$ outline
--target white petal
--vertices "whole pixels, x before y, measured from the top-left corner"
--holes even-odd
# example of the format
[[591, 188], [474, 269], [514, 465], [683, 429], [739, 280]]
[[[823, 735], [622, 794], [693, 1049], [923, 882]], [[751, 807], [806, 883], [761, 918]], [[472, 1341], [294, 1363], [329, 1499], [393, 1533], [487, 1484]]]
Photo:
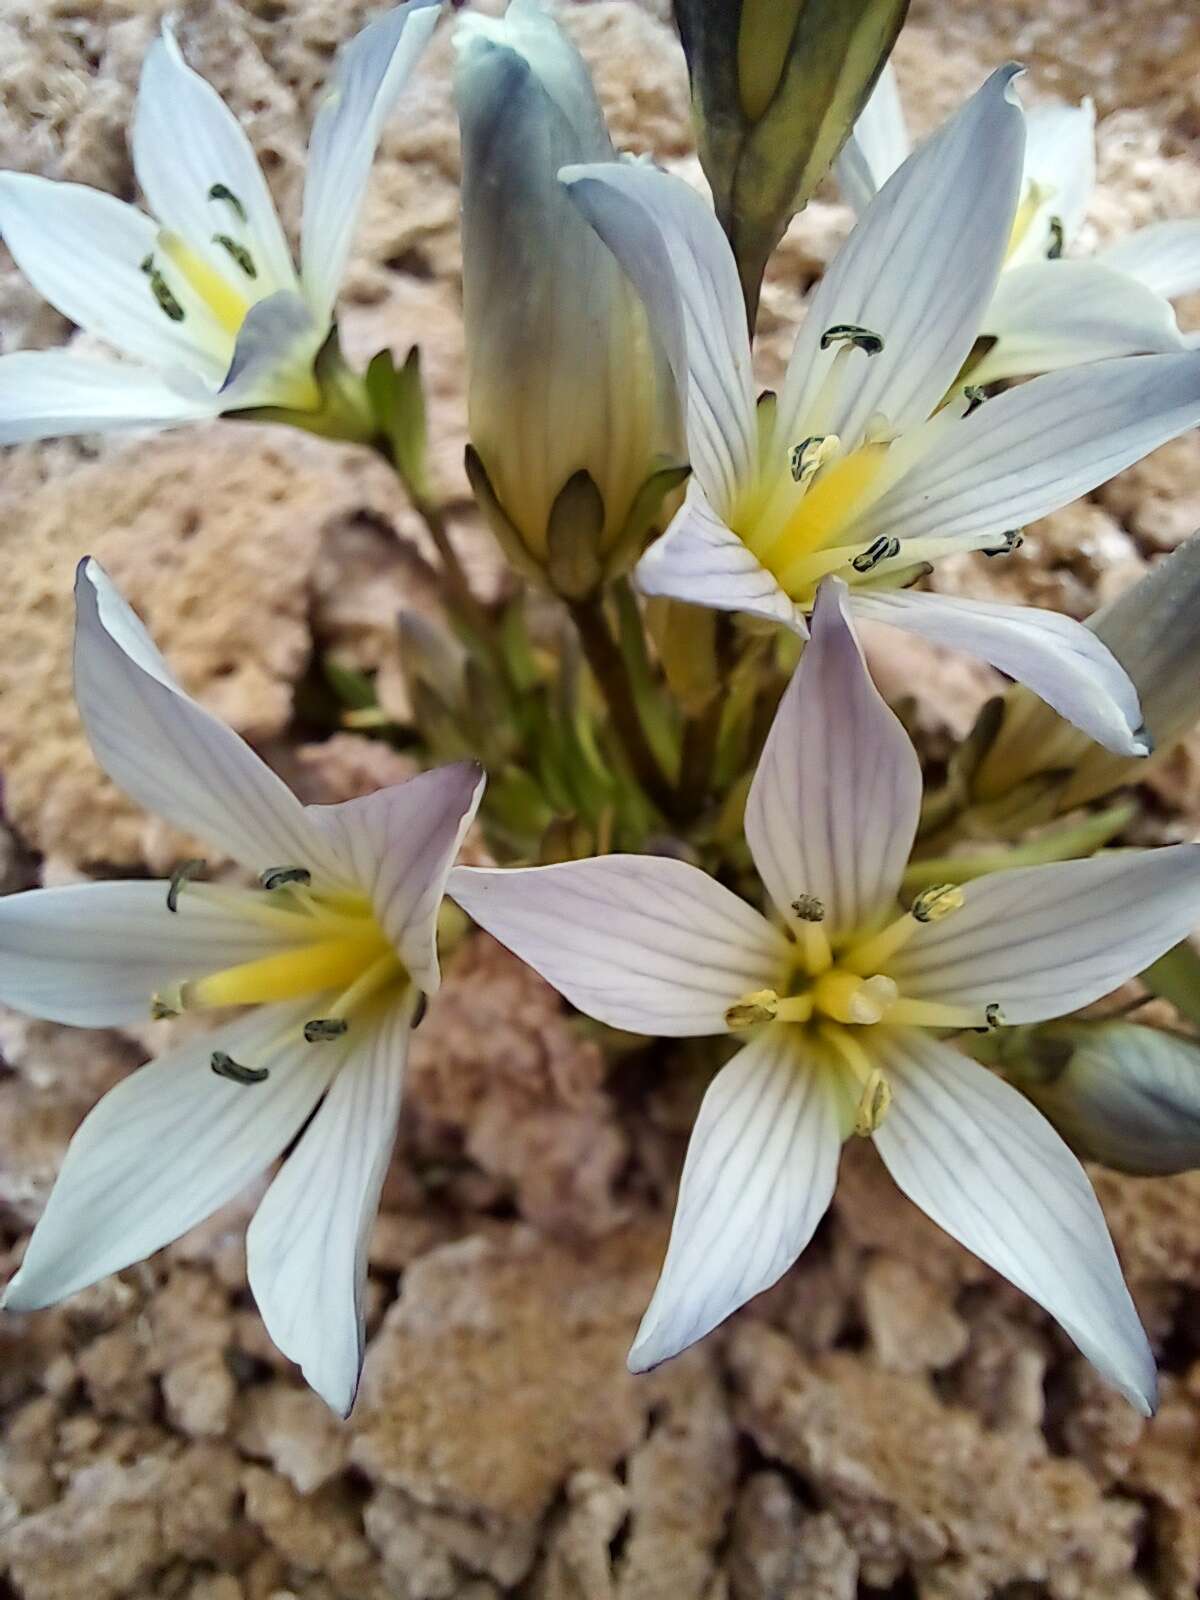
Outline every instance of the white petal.
[[285, 784], [229, 728], [182, 691], [139, 620], [94, 559], [80, 563], [76, 584], [75, 695], [90, 742], [105, 772], [131, 797], [168, 821], [213, 843], [256, 873], [273, 866], [303, 865], [320, 878], [346, 883], [324, 839]]
[[[775, 436], [785, 447], [818, 430], [856, 443], [871, 416], [880, 411], [899, 430], [925, 419], [939, 402], [975, 341], [1003, 259], [1019, 191], [1023, 149], [1023, 116], [1012, 88], [1016, 67], [998, 70], [949, 122], [917, 149], [885, 185], [835, 259], [816, 292], [797, 341], [779, 403]], [[884, 338], [883, 351], [873, 356], [854, 351], [841, 394], [816, 430], [804, 421], [841, 347], [820, 351], [820, 338], [829, 327], [846, 324], [865, 327]]]
[[752, 1297], [774, 1284], [801, 1254], [832, 1199], [841, 1143], [834, 1093], [819, 1062], [805, 1060], [796, 1049], [794, 1029], [770, 1025], [718, 1072], [704, 1097], [688, 1149], [668, 1251], [660, 1279], [629, 1354], [630, 1370], [645, 1371], [696, 1342]]
[[[131, 140], [134, 169], [151, 210], [165, 228], [175, 234], [226, 278], [231, 274], [230, 257], [213, 237], [223, 232], [245, 243], [251, 251], [257, 275], [253, 282], [253, 298], [298, 286], [293, 262], [266, 182], [245, 132], [211, 85], [184, 62], [172, 29], [167, 25], [147, 53], [139, 82]], [[214, 185], [223, 185], [245, 213], [244, 224], [232, 201], [211, 196]]]
[[[103, 1098], [83, 1122], [69, 1145], [63, 1166], [19, 1269], [3, 1296], [6, 1310], [28, 1310], [47, 1305], [154, 1253], [230, 1200], [280, 1153], [302, 1125], [325, 1088], [339, 1052], [336, 1045], [304, 1045], [300, 1030], [306, 1014], [293, 1004], [260, 1009], [207, 1036], [189, 1041], [129, 1075]], [[249, 1067], [286, 1028], [295, 1041], [272, 1061], [267, 1080], [243, 1087], [211, 1072], [210, 1055], [218, 1048]]]
[[451, 874], [447, 892], [472, 918], [555, 986], [578, 1009], [614, 1027], [651, 1035], [686, 1037], [726, 1032], [726, 1008], [750, 992], [779, 984], [787, 964], [789, 944], [755, 909], [698, 869], [677, 860], [651, 856], [613, 855], [537, 868], [500, 870], [457, 868]]
[[186, 892], [180, 895], [175, 914], [167, 908], [167, 882], [139, 881], [90, 883], [41, 889], [0, 898], [0, 1000], [22, 1011], [51, 1020], [94, 1028], [148, 1020], [152, 997], [166, 986], [264, 956], [288, 943], [279, 932]]
[[1114, 655], [1092, 631], [1067, 616], [1039, 609], [923, 592], [851, 592], [850, 607], [860, 620], [885, 623], [980, 658], [1027, 686], [1058, 713], [1104, 747], [1123, 755], [1145, 755], [1149, 749], [1136, 689]]
[[1200, 421], [1200, 352], [1125, 357], [1038, 377], [990, 400], [940, 433], [938, 449], [925, 455], [854, 524], [854, 536], [951, 537], [1017, 529], [1078, 498]]
[[869, 923], [892, 906], [915, 836], [922, 789], [919, 761], [907, 734], [872, 682], [847, 614], [845, 585], [827, 580], [818, 591], [808, 644], [776, 714], [749, 793], [745, 819], [746, 838], [762, 880], [783, 917], [793, 921], [790, 904], [802, 895], [815, 895], [825, 908], [825, 930], [833, 938]]
[[274, 405], [300, 410], [316, 409], [320, 401], [320, 391], [313, 373], [315, 358], [329, 330], [316, 325], [305, 300], [291, 291], [280, 291], [251, 306], [238, 332], [229, 369], [219, 397], [222, 411]]
[[99, 190], [12, 172], [0, 174], [0, 231], [19, 268], [42, 296], [83, 329], [156, 368], [183, 366], [216, 384], [224, 373], [213, 343], [217, 331], [201, 307], [189, 303], [183, 321], [173, 321], [157, 303], [142, 264], [156, 250], [159, 230], [154, 222], [137, 209]]
[[486, 781], [478, 763], [463, 762], [426, 771], [403, 783], [335, 806], [309, 808], [308, 817], [321, 829], [336, 852], [345, 874], [370, 895], [376, 916], [420, 990], [429, 994], [438, 988], [437, 919], [449, 871], [480, 803]]
[[192, 396], [172, 388], [157, 375], [137, 366], [76, 356], [64, 350], [17, 352], [0, 357], [0, 445], [68, 435], [129, 429], [170, 427], [216, 414], [221, 407], [215, 391], [205, 391], [200, 385]]
[[651, 545], [636, 567], [636, 585], [646, 595], [661, 595], [694, 604], [746, 613], [786, 625], [803, 636], [808, 632], [804, 615], [781, 588], [774, 577], [713, 509], [697, 482], [691, 482], [684, 503], [664, 536]]
[[300, 1366], [306, 1380], [334, 1411], [345, 1418], [353, 1406], [363, 1359], [367, 1250], [396, 1133], [416, 991], [401, 1004], [390, 1006], [374, 1023], [369, 1039], [357, 1038], [345, 1057], [321, 1106], [269, 1189], [247, 1232], [248, 1281], [270, 1337], [281, 1351]]
[[1116, 852], [1086, 860], [993, 873], [964, 886], [965, 907], [942, 921], [923, 925], [913, 939], [887, 967], [905, 995], [968, 1005], [999, 1004], [1005, 1023], [1033, 1022], [1061, 1016], [1101, 998], [1139, 973], [1200, 924], [1200, 845], [1186, 844], [1153, 850]]
[[711, 503], [727, 513], [750, 478], [757, 455], [755, 393], [743, 299], [730, 246], [710, 207], [682, 180], [645, 164], [606, 163], [564, 168], [560, 175], [571, 197], [619, 261], [643, 299], [651, 324], [665, 343], [680, 395], [686, 395], [689, 450], [694, 474]]
[[310, 137], [304, 195], [301, 253], [303, 289], [317, 323], [328, 325], [344, 271], [360, 209], [382, 130], [434, 30], [439, 14], [438, 0], [409, 0], [373, 21], [340, 51], [333, 73], [321, 96]]
[[1193, 1039], [1130, 1023], [1116, 1021], [1065, 1026], [1048, 1035], [1051, 1042], [1071, 1049], [1068, 1064], [1053, 1076], [1041, 1072], [1020, 1081], [1020, 1088], [1048, 1118], [1081, 1158], [1098, 1161], [1128, 1173], [1166, 1175], [1200, 1168], [1200, 1048]]
[[1160, 295], [1171, 298], [1195, 292], [1200, 286], [1200, 220], [1178, 219], [1153, 224], [1135, 232], [1099, 253], [1096, 259], [1109, 267], [1134, 277], [1146, 287]]
[[982, 332], [996, 339], [996, 345], [969, 374], [971, 383], [985, 386], [1003, 378], [1043, 373], [1105, 359], [1147, 353], [1168, 353], [1184, 347], [1170, 303], [1130, 277], [1092, 260], [1042, 260], [1002, 272], [994, 299], [984, 318]]
[[1024, 176], [1044, 197], [1014, 247], [1009, 265], [1013, 266], [1043, 257], [1053, 240], [1049, 220], [1056, 217], [1062, 225], [1064, 241], [1071, 242], [1085, 219], [1095, 185], [1095, 111], [1090, 97], [1077, 106], [1047, 105], [1033, 107], [1026, 112], [1026, 144]]
[[836, 168], [839, 185], [845, 197], [860, 216], [879, 190], [910, 154], [910, 142], [895, 73], [890, 63], [885, 63], [876, 84], [839, 157]]
[[1100, 1207], [1080, 1165], [1043, 1117], [1017, 1092], [976, 1063], [932, 1039], [912, 1032], [880, 1030], [879, 1048], [895, 1098], [873, 1138], [885, 1164], [904, 1193], [946, 1231], [1045, 1308], [1097, 1368], [1143, 1414], [1151, 1413], [1157, 1396], [1153, 1356], [1127, 1290]]

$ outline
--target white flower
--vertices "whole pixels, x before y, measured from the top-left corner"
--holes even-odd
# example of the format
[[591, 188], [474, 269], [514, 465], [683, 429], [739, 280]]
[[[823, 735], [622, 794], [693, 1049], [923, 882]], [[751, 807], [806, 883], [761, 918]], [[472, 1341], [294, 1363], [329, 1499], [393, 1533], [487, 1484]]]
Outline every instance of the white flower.
[[[1200, 221], [1178, 220], [1151, 225], [1085, 259], [1065, 259], [1084, 222], [1095, 185], [1095, 107], [1086, 98], [1080, 106], [1037, 106], [1026, 112], [1027, 137], [1020, 201], [1014, 217], [1002, 271], [978, 331], [991, 344], [970, 367], [970, 382], [983, 384], [1122, 355], [1176, 351], [1194, 342], [1180, 332], [1169, 300], [1200, 289]], [[860, 215], [909, 153], [910, 143], [894, 72], [886, 67], [837, 164], [843, 192]]]
[[236, 735], [181, 690], [140, 622], [94, 561], [83, 562], [77, 579], [76, 696], [93, 749], [112, 779], [138, 801], [262, 875], [260, 889], [144, 881], [103, 882], [33, 891], [0, 899], [0, 999], [33, 1015], [80, 1026], [114, 1026], [180, 1009], [239, 1006], [246, 1012], [137, 1070], [106, 1095], [81, 1125], [4, 1303], [12, 1311], [44, 1306], [151, 1254], [228, 1201], [301, 1135], [257, 1210], [247, 1236], [249, 1280], [269, 1333], [331, 1407], [345, 1415], [353, 1403], [362, 1356], [366, 1247], [396, 1129], [410, 1028], [420, 999], [439, 985], [435, 926], [445, 878], [483, 790], [479, 768], [467, 763], [427, 772], [399, 786], [342, 805], [305, 807]]
[[966, 550], [1004, 551], [1021, 525], [1055, 510], [1200, 420], [1200, 352], [1130, 357], [1047, 375], [977, 406], [961, 394], [942, 404], [974, 344], [1006, 251], [1022, 183], [1023, 116], [1009, 85], [1016, 69], [1004, 69], [894, 174], [864, 215], [814, 294], [777, 401], [756, 409], [751, 359], [734, 263], [710, 209], [679, 179], [648, 168], [587, 166], [563, 172], [569, 191], [636, 282], [686, 384], [692, 478], [687, 499], [668, 532], [642, 557], [637, 579], [645, 592], [771, 618], [803, 631], [817, 585], [831, 571], [847, 580], [854, 617], [885, 622], [982, 657], [1027, 685], [1101, 744], [1124, 754], [1144, 754], [1136, 694], [1107, 647], [1072, 619], [1034, 609], [905, 590], [939, 558]]
[[381, 129], [437, 21], [439, 0], [409, 0], [367, 27], [342, 51], [313, 123], [304, 193], [300, 271], [298, 275], [265, 180], [242, 128], [211, 86], [185, 64], [169, 25], [145, 57], [130, 144], [136, 176], [152, 216], [99, 190], [21, 173], [0, 173], [0, 231], [16, 262], [37, 290], [73, 322], [133, 358], [133, 364], [107, 362], [63, 351], [19, 352], [0, 358], [0, 443], [131, 427], [164, 427], [251, 406], [314, 410], [321, 400], [312, 365], [331, 330], [334, 304]]
[[526, 870], [454, 870], [447, 891], [484, 927], [534, 967], [580, 1009], [610, 1025], [649, 1034], [686, 1037], [748, 1028], [749, 1040], [711, 1083], [693, 1133], [664, 1271], [629, 1358], [636, 1371], [671, 1357], [780, 1277], [803, 1250], [833, 1193], [840, 1144], [852, 1129], [870, 1136], [901, 1190], [953, 1236], [1043, 1305], [1100, 1370], [1144, 1412], [1154, 1404], [1154, 1366], [1095, 1197], [1078, 1162], [1044, 1118], [1014, 1089], [946, 1041], [947, 1032], [1052, 1018], [1091, 1002], [1143, 968], [1200, 921], [1200, 847], [1189, 845], [994, 874], [959, 888], [928, 890], [904, 913], [896, 899], [917, 823], [921, 786], [918, 759], [900, 724], [873, 687], [848, 620], [845, 586], [833, 579], [821, 585], [810, 640], [769, 735], [747, 804], [746, 838], [783, 930], [698, 869], [674, 859], [614, 856]]
[[[641, 551], [650, 518], [638, 499], [667, 468], [674, 483], [682, 476], [683, 437], [677, 393], [640, 299], [604, 245], [571, 205], [556, 177], [563, 164], [582, 161], [618, 164], [584, 61], [536, 0], [514, 0], [501, 20], [468, 13], [454, 32], [459, 58], [455, 89], [462, 133], [463, 281], [471, 446], [487, 480], [472, 463], [472, 483], [514, 562], [538, 568], [575, 565], [583, 542], [626, 569]], [[663, 479], [648, 511], [655, 512], [668, 483]]]

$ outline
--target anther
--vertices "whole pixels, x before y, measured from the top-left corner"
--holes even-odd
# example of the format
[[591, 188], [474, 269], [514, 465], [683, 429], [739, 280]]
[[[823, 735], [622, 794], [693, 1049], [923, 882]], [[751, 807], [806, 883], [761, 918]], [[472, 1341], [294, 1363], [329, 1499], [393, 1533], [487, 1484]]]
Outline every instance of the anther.
[[212, 239], [224, 249], [247, 276], [252, 279], [257, 279], [257, 270], [251, 253], [246, 247], [226, 234], [213, 234]]
[[900, 541], [897, 537], [880, 536], [853, 558], [850, 564], [855, 571], [861, 574], [865, 574], [871, 571], [883, 561], [894, 558], [900, 552]]
[[911, 916], [919, 923], [936, 923], [963, 906], [965, 898], [961, 887], [951, 884], [934, 885], [921, 892], [914, 900], [910, 909]]
[[1023, 530], [1011, 530], [1003, 535], [1004, 542], [1000, 545], [992, 548], [986, 548], [981, 552], [988, 558], [1010, 554], [1023, 545], [1024, 541]]
[[993, 1002], [985, 1007], [985, 1018], [989, 1029], [994, 1030], [1003, 1026], [1005, 1021], [1000, 1005]]
[[744, 996], [741, 1000], [728, 1007], [725, 1013], [726, 1025], [733, 1030], [741, 1029], [774, 1019], [778, 1010], [779, 997], [773, 990], [765, 989]]
[[160, 270], [155, 266], [154, 258], [151, 253], [145, 257], [140, 264], [140, 269], [148, 278], [152, 294], [160, 308], [169, 319], [176, 322], [182, 322], [185, 317], [184, 310], [169, 288]]
[[1050, 216], [1048, 223], [1051, 241], [1047, 249], [1047, 258], [1053, 260], [1062, 258], [1065, 241], [1065, 231], [1062, 219], [1057, 216]]
[[311, 872], [303, 867], [276, 867], [264, 870], [260, 875], [261, 888], [269, 892], [293, 884], [308, 885], [311, 881]]
[[892, 1102], [892, 1091], [882, 1072], [875, 1067], [864, 1085], [855, 1113], [854, 1132], [861, 1137], [869, 1137], [879, 1128]]
[[211, 1070], [218, 1076], [243, 1086], [247, 1086], [263, 1082], [269, 1077], [269, 1069], [247, 1067], [237, 1062], [225, 1052], [215, 1050], [210, 1057]]
[[224, 184], [219, 182], [214, 184], [208, 189], [207, 198], [216, 201], [224, 201], [230, 205], [240, 220], [244, 223], [248, 220], [245, 208], [241, 200]]
[[183, 887], [191, 880], [206, 869], [208, 863], [202, 858], [189, 858], [178, 865], [172, 873], [169, 881], [166, 900], [168, 912], [178, 913], [178, 896]]
[[412, 1030], [416, 1030], [424, 1020], [428, 1010], [428, 996], [422, 992], [418, 998], [410, 1026]]
[[968, 402], [964, 417], [969, 417], [983, 404], [987, 397], [986, 390], [982, 386], [966, 385], [963, 389], [963, 394]]
[[863, 350], [868, 356], [875, 356], [884, 349], [884, 341], [881, 336], [861, 326], [849, 324], [839, 324], [827, 328], [822, 334], [820, 340], [820, 348], [823, 352], [835, 343], [844, 342]]
[[804, 893], [791, 902], [791, 908], [798, 919], [805, 922], [816, 923], [822, 922], [825, 917], [825, 908], [823, 903], [818, 897]]
[[180, 1016], [183, 1007], [177, 996], [173, 998], [160, 994], [156, 994], [151, 997], [150, 1012], [152, 1020], [163, 1020]]
[[308, 1044], [335, 1039], [345, 1034], [349, 1027], [348, 1021], [342, 1018], [320, 1018], [307, 1021], [303, 1028], [303, 1037]]
[[812, 435], [793, 447], [789, 457], [791, 473], [794, 480], [799, 483], [805, 479], [806, 470], [811, 474], [818, 464], [817, 457], [821, 448], [830, 436], [826, 435]]

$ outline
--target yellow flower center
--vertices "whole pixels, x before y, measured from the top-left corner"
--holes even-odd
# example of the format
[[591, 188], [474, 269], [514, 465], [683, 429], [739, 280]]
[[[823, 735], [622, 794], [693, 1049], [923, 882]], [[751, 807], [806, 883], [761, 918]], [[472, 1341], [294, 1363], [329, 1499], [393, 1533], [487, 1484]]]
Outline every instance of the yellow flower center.
[[237, 337], [252, 303], [246, 296], [177, 235], [163, 229], [157, 242], [163, 254], [177, 269], [188, 286], [205, 305], [225, 332]]

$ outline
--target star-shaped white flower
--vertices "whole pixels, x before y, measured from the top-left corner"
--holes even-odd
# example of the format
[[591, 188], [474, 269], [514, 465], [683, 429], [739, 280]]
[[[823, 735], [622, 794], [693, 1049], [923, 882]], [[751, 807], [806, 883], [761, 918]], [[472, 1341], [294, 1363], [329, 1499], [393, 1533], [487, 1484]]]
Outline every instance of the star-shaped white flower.
[[1108, 648], [1073, 620], [1048, 611], [910, 590], [940, 558], [967, 551], [1004, 552], [1023, 525], [1066, 504], [1200, 420], [1200, 351], [1138, 356], [1052, 373], [982, 403], [960, 391], [944, 403], [975, 344], [1006, 253], [1023, 183], [1024, 121], [1008, 68], [994, 74], [962, 110], [900, 167], [872, 202], [812, 297], [778, 399], [758, 407], [738, 276], [727, 241], [708, 206], [682, 180], [643, 164], [574, 167], [559, 176], [637, 285], [672, 358], [686, 405], [692, 477], [687, 498], [668, 531], [642, 558], [636, 574], [643, 591], [780, 621], [803, 633], [818, 583], [831, 572], [845, 580], [854, 617], [891, 624], [981, 657], [1027, 685], [1096, 742], [1124, 754], [1145, 754], [1135, 691]]
[[102, 191], [22, 173], [0, 173], [0, 235], [34, 288], [73, 322], [133, 358], [130, 363], [108, 362], [64, 351], [18, 352], [0, 358], [0, 443], [131, 427], [165, 427], [230, 411], [265, 406], [312, 411], [321, 401], [313, 370], [315, 357], [331, 332], [334, 305], [380, 132], [438, 20], [438, 0], [409, 0], [363, 29], [342, 51], [316, 112], [305, 179], [299, 274], [261, 170], [244, 131], [212, 87], [185, 64], [169, 25], [145, 57], [130, 140], [135, 172], [151, 215]]
[[[1043, 105], [1026, 111], [1027, 135], [1021, 193], [1003, 267], [979, 330], [989, 346], [972, 365], [969, 381], [979, 385], [1123, 355], [1173, 352], [1195, 343], [1195, 336], [1181, 334], [1169, 301], [1200, 289], [1200, 220], [1180, 219], [1149, 225], [1086, 258], [1068, 258], [1086, 217], [1095, 186], [1095, 111], [1087, 98], [1079, 106]], [[837, 171], [842, 190], [860, 215], [909, 153], [911, 147], [894, 71], [886, 66], [840, 158]]]
[[232, 1198], [301, 1135], [255, 1213], [247, 1238], [249, 1282], [271, 1337], [335, 1411], [346, 1415], [353, 1404], [362, 1357], [366, 1248], [396, 1130], [410, 1029], [420, 1000], [439, 986], [436, 922], [446, 876], [481, 796], [484, 780], [474, 763], [447, 766], [345, 805], [304, 807], [236, 734], [183, 692], [140, 622], [95, 562], [88, 560], [77, 577], [76, 697], [95, 754], [114, 781], [147, 808], [204, 839], [260, 876], [259, 889], [181, 882], [96, 882], [0, 898], [0, 1000], [33, 1015], [79, 1026], [115, 1026], [183, 1009], [241, 1007], [243, 1013], [134, 1072], [103, 1098], [80, 1127], [3, 1304], [12, 1311], [42, 1307], [153, 1253]]
[[652, 1035], [694, 1036], [746, 1030], [749, 1040], [710, 1084], [691, 1140], [665, 1267], [629, 1357], [638, 1371], [680, 1352], [781, 1276], [802, 1251], [832, 1198], [841, 1141], [853, 1130], [871, 1137], [899, 1187], [948, 1232], [1046, 1308], [1100, 1371], [1145, 1412], [1155, 1400], [1154, 1365], [1094, 1194], [1077, 1159], [1025, 1097], [952, 1045], [953, 1031], [1054, 1018], [1097, 999], [1146, 966], [1200, 921], [1200, 846], [1188, 845], [1006, 872], [920, 895], [905, 912], [896, 898], [917, 825], [921, 786], [918, 759], [901, 725], [874, 689], [848, 619], [846, 587], [829, 579], [818, 593], [811, 637], [769, 735], [746, 807], [746, 838], [780, 922], [773, 922], [697, 868], [673, 859], [621, 855], [526, 870], [455, 869], [447, 892], [485, 928], [540, 972], [581, 1010], [615, 1027]]

